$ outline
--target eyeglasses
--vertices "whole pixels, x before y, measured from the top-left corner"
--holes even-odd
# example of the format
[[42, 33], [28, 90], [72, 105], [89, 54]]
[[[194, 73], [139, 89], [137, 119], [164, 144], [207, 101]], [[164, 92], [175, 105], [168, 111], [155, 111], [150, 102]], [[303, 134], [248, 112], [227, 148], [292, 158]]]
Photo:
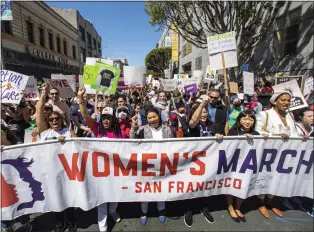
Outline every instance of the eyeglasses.
[[56, 92], [54, 93], [50, 93], [50, 95], [56, 95], [56, 96], [60, 94]]
[[60, 120], [60, 117], [51, 117], [50, 119], [49, 117], [49, 122], [58, 121]]
[[213, 99], [216, 100], [220, 97], [217, 97], [210, 96], [208, 97]]

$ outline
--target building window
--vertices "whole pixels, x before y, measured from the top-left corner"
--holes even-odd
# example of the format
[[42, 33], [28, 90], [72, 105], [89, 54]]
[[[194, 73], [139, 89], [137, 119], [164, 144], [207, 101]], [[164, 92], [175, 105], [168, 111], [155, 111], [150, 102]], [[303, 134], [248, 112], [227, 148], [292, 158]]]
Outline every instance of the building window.
[[5, 33], [10, 34], [12, 35], [12, 31], [11, 22], [9, 21], [1, 21], [1, 31]]
[[80, 53], [81, 57], [81, 63], [83, 61], [85, 64], [86, 60], [86, 50], [85, 49], [81, 47], [81, 55]]
[[39, 33], [40, 45], [43, 47], [45, 47], [45, 40], [44, 29], [43, 28], [39, 28]]
[[94, 37], [93, 39], [93, 48], [97, 50], [96, 43], [96, 39]]
[[301, 7], [298, 8], [290, 12], [289, 13], [288, 21], [289, 19], [289, 25], [286, 29], [285, 34], [285, 40], [284, 55], [293, 55], [297, 54], [297, 45], [299, 37], [299, 31], [301, 15]]
[[57, 37], [57, 52], [60, 53], [61, 53], [61, 48], [60, 39], [61, 38]]
[[28, 39], [29, 42], [34, 43], [34, 36], [33, 23], [32, 23], [29, 21], [25, 22], [27, 23], [27, 27]]
[[202, 57], [198, 57], [197, 59], [196, 57], [195, 64], [195, 70], [201, 70], [202, 68]]
[[92, 45], [91, 40], [91, 36], [87, 31], [87, 41], [89, 46], [91, 47]]
[[85, 41], [85, 31], [83, 27], [79, 26], [79, 34], [82, 41]]
[[53, 34], [49, 32], [48, 34], [49, 44], [49, 49], [54, 50], [53, 39]]
[[68, 55], [67, 48], [67, 43], [65, 39], [63, 42], [63, 50], [65, 55]]
[[74, 60], [75, 59], [77, 59], [76, 52], [76, 48], [73, 44], [72, 46], [72, 51]]

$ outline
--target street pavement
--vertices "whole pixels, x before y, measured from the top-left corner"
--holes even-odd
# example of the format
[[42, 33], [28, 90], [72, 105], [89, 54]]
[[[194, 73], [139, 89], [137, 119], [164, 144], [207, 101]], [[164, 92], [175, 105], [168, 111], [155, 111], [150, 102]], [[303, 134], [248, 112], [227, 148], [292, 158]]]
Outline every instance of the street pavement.
[[[294, 210], [287, 209], [283, 206], [280, 208], [284, 210], [284, 218], [276, 217], [270, 210], [271, 219], [264, 218], [257, 210], [257, 200], [253, 197], [245, 200], [242, 206], [242, 211], [245, 215], [247, 222], [238, 223], [232, 220], [226, 208], [226, 204], [223, 196], [213, 196], [206, 200], [207, 205], [211, 212], [215, 220], [215, 224], [209, 224], [204, 217], [199, 211], [199, 205], [204, 204], [204, 199], [197, 199], [185, 201], [168, 202], [166, 206], [167, 212], [167, 219], [165, 223], [161, 223], [158, 218], [158, 213], [156, 203], [149, 203], [148, 221], [146, 225], [142, 225], [139, 220], [140, 212], [140, 203], [120, 203], [118, 207], [117, 212], [121, 215], [122, 219], [121, 223], [114, 224], [110, 217], [108, 231], [313, 231], [313, 218], [306, 213], [300, 210], [298, 205], [293, 204]], [[79, 209], [75, 209], [75, 216], [77, 221], [78, 231], [99, 231], [97, 221], [97, 210], [95, 209], [85, 212]], [[55, 225], [55, 221], [53, 213], [37, 214], [33, 222], [33, 231], [53, 231]], [[193, 218], [193, 225], [190, 229], [184, 224], [183, 217], [184, 208], [191, 208], [195, 214]], [[14, 225], [17, 232], [22, 232], [19, 224]]]

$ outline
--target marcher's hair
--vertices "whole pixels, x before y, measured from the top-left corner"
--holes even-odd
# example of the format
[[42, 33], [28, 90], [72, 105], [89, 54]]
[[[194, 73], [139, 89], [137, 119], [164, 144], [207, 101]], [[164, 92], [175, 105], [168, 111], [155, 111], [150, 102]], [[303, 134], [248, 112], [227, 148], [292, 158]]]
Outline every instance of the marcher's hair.
[[145, 112], [145, 116], [147, 120], [147, 117], [150, 112], [151, 113], [156, 113], [159, 119], [159, 125], [160, 125], [162, 124], [161, 115], [160, 111], [154, 107], [152, 107], [148, 108]]
[[[112, 124], [109, 126], [113, 129], [113, 133], [119, 138], [120, 137], [122, 137], [121, 131], [120, 129], [120, 125], [117, 118], [115, 117], [116, 113], [116, 111], [117, 110], [113, 109], [113, 115], [111, 116], [112, 118]], [[99, 131], [99, 135], [105, 135], [105, 136], [107, 135], [107, 131], [104, 127], [102, 121], [104, 117], [104, 115], [102, 115], [100, 116]]]
[[235, 130], [240, 131], [241, 129], [241, 125], [240, 120], [244, 117], [248, 116], [252, 118], [253, 120], [254, 118], [254, 123], [251, 129], [249, 130], [252, 131], [253, 131], [255, 127], [256, 121], [256, 117], [254, 111], [250, 110], [247, 110], [240, 112], [233, 127], [229, 130]]
[[121, 98], [126, 102], [127, 100], [126, 96], [123, 94], [119, 95], [118, 94], [117, 101], [120, 97]]
[[299, 117], [302, 121], [303, 116], [304, 118], [304, 113], [309, 111], [313, 112], [313, 110], [308, 107], [304, 108], [299, 111]]
[[209, 94], [213, 92], [216, 93], [218, 93], [220, 97], [220, 92], [216, 89], [212, 88], [211, 90], [210, 88]]
[[143, 107], [145, 111], [146, 112], [148, 112], [146, 111], [153, 107], [153, 105], [151, 101], [147, 100], [148, 101], [144, 101], [143, 106]]
[[53, 87], [54, 88], [50, 88], [49, 93], [49, 95], [51, 90], [56, 90], [59, 94], [59, 90], [58, 89]]
[[18, 143], [18, 139], [15, 133], [8, 128], [9, 127], [1, 123], [1, 130], [5, 131], [6, 133], [7, 140], [9, 141], [11, 145], [14, 145]]

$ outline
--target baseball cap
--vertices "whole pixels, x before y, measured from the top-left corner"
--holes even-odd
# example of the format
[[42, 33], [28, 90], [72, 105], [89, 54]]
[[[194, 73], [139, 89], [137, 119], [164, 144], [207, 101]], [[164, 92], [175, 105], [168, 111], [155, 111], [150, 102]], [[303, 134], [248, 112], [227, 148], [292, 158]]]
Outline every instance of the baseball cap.
[[106, 115], [110, 115], [113, 116], [113, 108], [109, 107], [105, 107], [102, 112], [102, 114]]

